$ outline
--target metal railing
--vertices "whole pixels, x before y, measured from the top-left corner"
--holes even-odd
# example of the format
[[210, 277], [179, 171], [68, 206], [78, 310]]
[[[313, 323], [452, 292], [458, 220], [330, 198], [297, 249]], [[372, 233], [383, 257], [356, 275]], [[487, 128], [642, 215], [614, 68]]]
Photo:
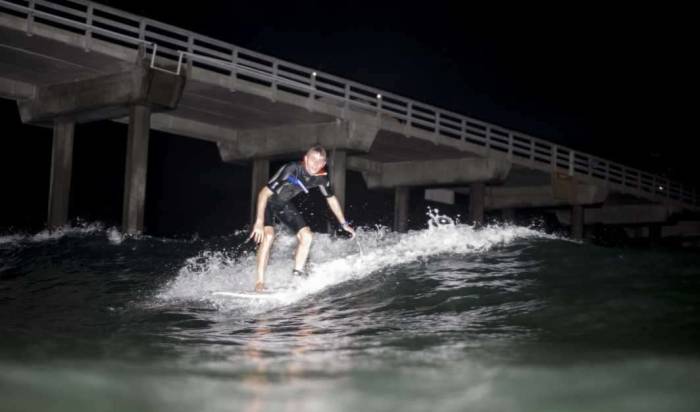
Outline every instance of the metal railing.
[[42, 0], [0, 0], [0, 11], [26, 19], [26, 33], [32, 36], [35, 24], [39, 23], [82, 35], [84, 49], [89, 52], [95, 39], [131, 48], [143, 47], [151, 52], [151, 66], [160, 70], [167, 70], [179, 74], [184, 64], [230, 77], [231, 90], [240, 82], [247, 82], [270, 88], [275, 93], [282, 91], [314, 100], [324, 98], [337, 103], [346, 109], [359, 109], [383, 117], [390, 117], [402, 124], [407, 134], [419, 130], [432, 136], [458, 140], [483, 149], [493, 156], [502, 157], [519, 164], [607, 183], [611, 188], [643, 195], [656, 200], [670, 200], [694, 207], [700, 206], [696, 190], [664, 178], [502, 127], [419, 102], [388, 92], [262, 54], [153, 20], [84, 0], [62, 0], [60, 4]]

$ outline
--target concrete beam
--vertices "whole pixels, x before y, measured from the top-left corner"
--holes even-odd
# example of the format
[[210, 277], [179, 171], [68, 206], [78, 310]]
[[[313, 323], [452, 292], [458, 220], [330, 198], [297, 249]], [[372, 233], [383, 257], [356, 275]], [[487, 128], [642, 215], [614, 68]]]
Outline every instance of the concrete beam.
[[[565, 175], [553, 174], [550, 179], [550, 184], [487, 187], [485, 194], [485, 210], [497, 210], [513, 208], [536, 208], [575, 205], [590, 205], [601, 204], [607, 199], [609, 191], [606, 187], [580, 182]], [[469, 188], [454, 188], [455, 193], [469, 194]]]
[[571, 176], [559, 172], [551, 174], [551, 193], [554, 200], [569, 205], [586, 205], [598, 203], [602, 203], [607, 198], [608, 192], [607, 188], [586, 183], [580, 181]]
[[425, 200], [446, 204], [453, 205], [455, 204], [455, 191], [448, 189], [436, 188], [438, 189], [424, 189], [424, 196]]
[[[648, 205], [615, 205], [605, 206], [598, 208], [586, 208], [584, 212], [584, 224], [638, 224], [661, 223], [666, 222], [669, 217], [680, 209], [664, 205], [658, 205], [650, 204]], [[571, 214], [567, 211], [557, 211], [556, 216], [560, 223], [568, 225], [571, 223]]]
[[511, 163], [496, 160], [470, 157], [458, 159], [445, 159], [425, 161], [415, 161], [384, 163], [379, 163], [357, 157], [348, 158], [348, 167], [354, 170], [361, 171], [366, 181], [368, 188], [391, 188], [403, 186], [430, 186], [452, 184], [461, 184], [479, 182], [500, 182], [506, 178], [510, 170]]
[[662, 226], [662, 237], [676, 236], [679, 237], [700, 237], [700, 221], [680, 221], [673, 225], [667, 226]]
[[[577, 191], [566, 197], [556, 195], [556, 191], [552, 185], [548, 185], [525, 187], [487, 187], [485, 195], [485, 208], [488, 210], [496, 210], [514, 208], [530, 208], [551, 207], [572, 205], [576, 204], [581, 205], [590, 205], [603, 203], [606, 199], [608, 194], [607, 188], [599, 186], [584, 184], [579, 184], [575, 187]], [[454, 189], [458, 193], [467, 194], [470, 192], [465, 188]]]
[[14, 100], [24, 100], [33, 98], [36, 92], [36, 87], [31, 84], [7, 78], [0, 78], [0, 98], [4, 98]]
[[[700, 221], [681, 221], [671, 225], [663, 225], [661, 228], [661, 237], [679, 237], [696, 238], [700, 236]], [[650, 236], [650, 225], [640, 226], [628, 227], [624, 229], [628, 237], [633, 238], [646, 238]]]
[[26, 124], [45, 125], [58, 118], [78, 123], [98, 120], [118, 118], [129, 115], [130, 107], [134, 105], [150, 106], [152, 111], [170, 110], [176, 107], [182, 95], [186, 79], [184, 74], [177, 75], [157, 70], [141, 65], [136, 65], [129, 71], [104, 75], [89, 79], [37, 87], [34, 98], [18, 102], [21, 119]]
[[305, 153], [308, 148], [316, 144], [322, 144], [328, 151], [333, 149], [360, 152], [368, 152], [378, 132], [378, 126], [368, 126], [364, 123], [343, 121], [338, 120], [334, 122], [317, 124], [288, 125], [263, 129], [247, 130], [237, 130], [232, 138], [225, 142], [220, 142], [219, 149], [222, 160], [232, 162], [255, 158], [264, 158], [294, 155]]
[[52, 150], [51, 175], [50, 180], [48, 215], [47, 223], [50, 230], [62, 227], [67, 223], [68, 215], [72, 168], [74, 133], [74, 123], [68, 122], [58, 122], [54, 127]]
[[[162, 132], [218, 143], [222, 141], [233, 140], [236, 134], [236, 130], [229, 128], [215, 125], [206, 122], [180, 117], [175, 114], [162, 112], [160, 113], [153, 113], [151, 117], [151, 129]], [[129, 117], [124, 117], [112, 120], [115, 122], [129, 125]]]

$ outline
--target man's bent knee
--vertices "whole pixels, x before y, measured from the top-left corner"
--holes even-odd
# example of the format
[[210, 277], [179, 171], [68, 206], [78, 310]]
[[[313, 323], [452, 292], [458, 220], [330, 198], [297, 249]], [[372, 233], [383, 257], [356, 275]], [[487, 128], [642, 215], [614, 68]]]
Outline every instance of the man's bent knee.
[[267, 226], [263, 228], [264, 234], [264, 236], [263, 241], [267, 243], [272, 242], [274, 239], [274, 231], [273, 227]]
[[310, 244], [313, 238], [313, 235], [309, 227], [305, 227], [301, 229], [300, 229], [298, 233], [297, 232], [297, 237], [300, 242], [306, 244]]

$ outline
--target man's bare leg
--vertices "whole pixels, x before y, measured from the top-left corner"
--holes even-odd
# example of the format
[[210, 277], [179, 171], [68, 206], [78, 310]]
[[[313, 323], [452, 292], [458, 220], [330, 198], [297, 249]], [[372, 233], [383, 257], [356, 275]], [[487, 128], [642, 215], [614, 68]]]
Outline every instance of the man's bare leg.
[[297, 232], [297, 236], [299, 243], [295, 253], [295, 262], [294, 269], [303, 272], [309, 253], [313, 235], [309, 227], [305, 226]]
[[257, 250], [256, 262], [257, 266], [256, 291], [260, 291], [264, 289], [264, 275], [269, 261], [270, 251], [274, 238], [274, 230], [272, 226], [265, 226], [263, 230], [264, 232], [263, 238]]

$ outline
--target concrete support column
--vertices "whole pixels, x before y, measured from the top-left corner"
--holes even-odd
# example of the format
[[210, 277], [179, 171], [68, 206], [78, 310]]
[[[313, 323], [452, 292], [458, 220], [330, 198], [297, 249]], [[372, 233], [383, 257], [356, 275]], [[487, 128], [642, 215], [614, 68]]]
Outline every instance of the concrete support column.
[[[331, 180], [331, 184], [337, 199], [347, 219], [347, 214], [345, 208], [346, 177], [347, 165], [347, 152], [344, 150], [336, 150], [327, 151], [327, 155], [328, 167]], [[332, 233], [335, 224], [334, 220], [329, 220], [327, 223], [327, 233]]]
[[482, 225], [484, 218], [484, 211], [485, 189], [485, 184], [482, 182], [478, 182], [470, 184], [470, 197], [469, 218], [470, 222], [476, 225]]
[[129, 116], [128, 141], [127, 145], [122, 225], [123, 232], [127, 234], [135, 234], [143, 232], [146, 188], [151, 108], [145, 105], [134, 105], [130, 107]]
[[67, 223], [71, 181], [74, 134], [75, 124], [72, 122], [56, 122], [53, 131], [52, 156], [47, 224], [49, 229], [55, 229], [63, 226]]
[[257, 208], [257, 198], [260, 191], [267, 183], [269, 179], [269, 159], [253, 159], [251, 184], [250, 221], [252, 226], [256, 218]]
[[634, 234], [634, 238], [641, 238], [645, 237], [645, 233], [643, 227], [639, 226], [634, 226], [632, 229], [632, 230]]
[[583, 239], [584, 223], [584, 210], [582, 205], [575, 205], [572, 207], [571, 224], [571, 236], [575, 239], [579, 240]]
[[507, 209], [502, 209], [502, 218], [504, 222], [509, 223], [514, 223], [515, 219], [515, 209], [513, 208], [505, 208]]
[[662, 236], [662, 224], [654, 223], [649, 225], [648, 229], [649, 231], [649, 246], [657, 246], [660, 244]]
[[395, 187], [394, 216], [394, 221], [393, 230], [404, 234], [407, 231], [408, 223], [408, 218], [410, 195], [410, 187]]
[[346, 174], [347, 166], [347, 152], [343, 150], [334, 150], [336, 151], [331, 151], [327, 154], [328, 158], [328, 163], [330, 171], [331, 184], [338, 200], [344, 211], [345, 209]]

